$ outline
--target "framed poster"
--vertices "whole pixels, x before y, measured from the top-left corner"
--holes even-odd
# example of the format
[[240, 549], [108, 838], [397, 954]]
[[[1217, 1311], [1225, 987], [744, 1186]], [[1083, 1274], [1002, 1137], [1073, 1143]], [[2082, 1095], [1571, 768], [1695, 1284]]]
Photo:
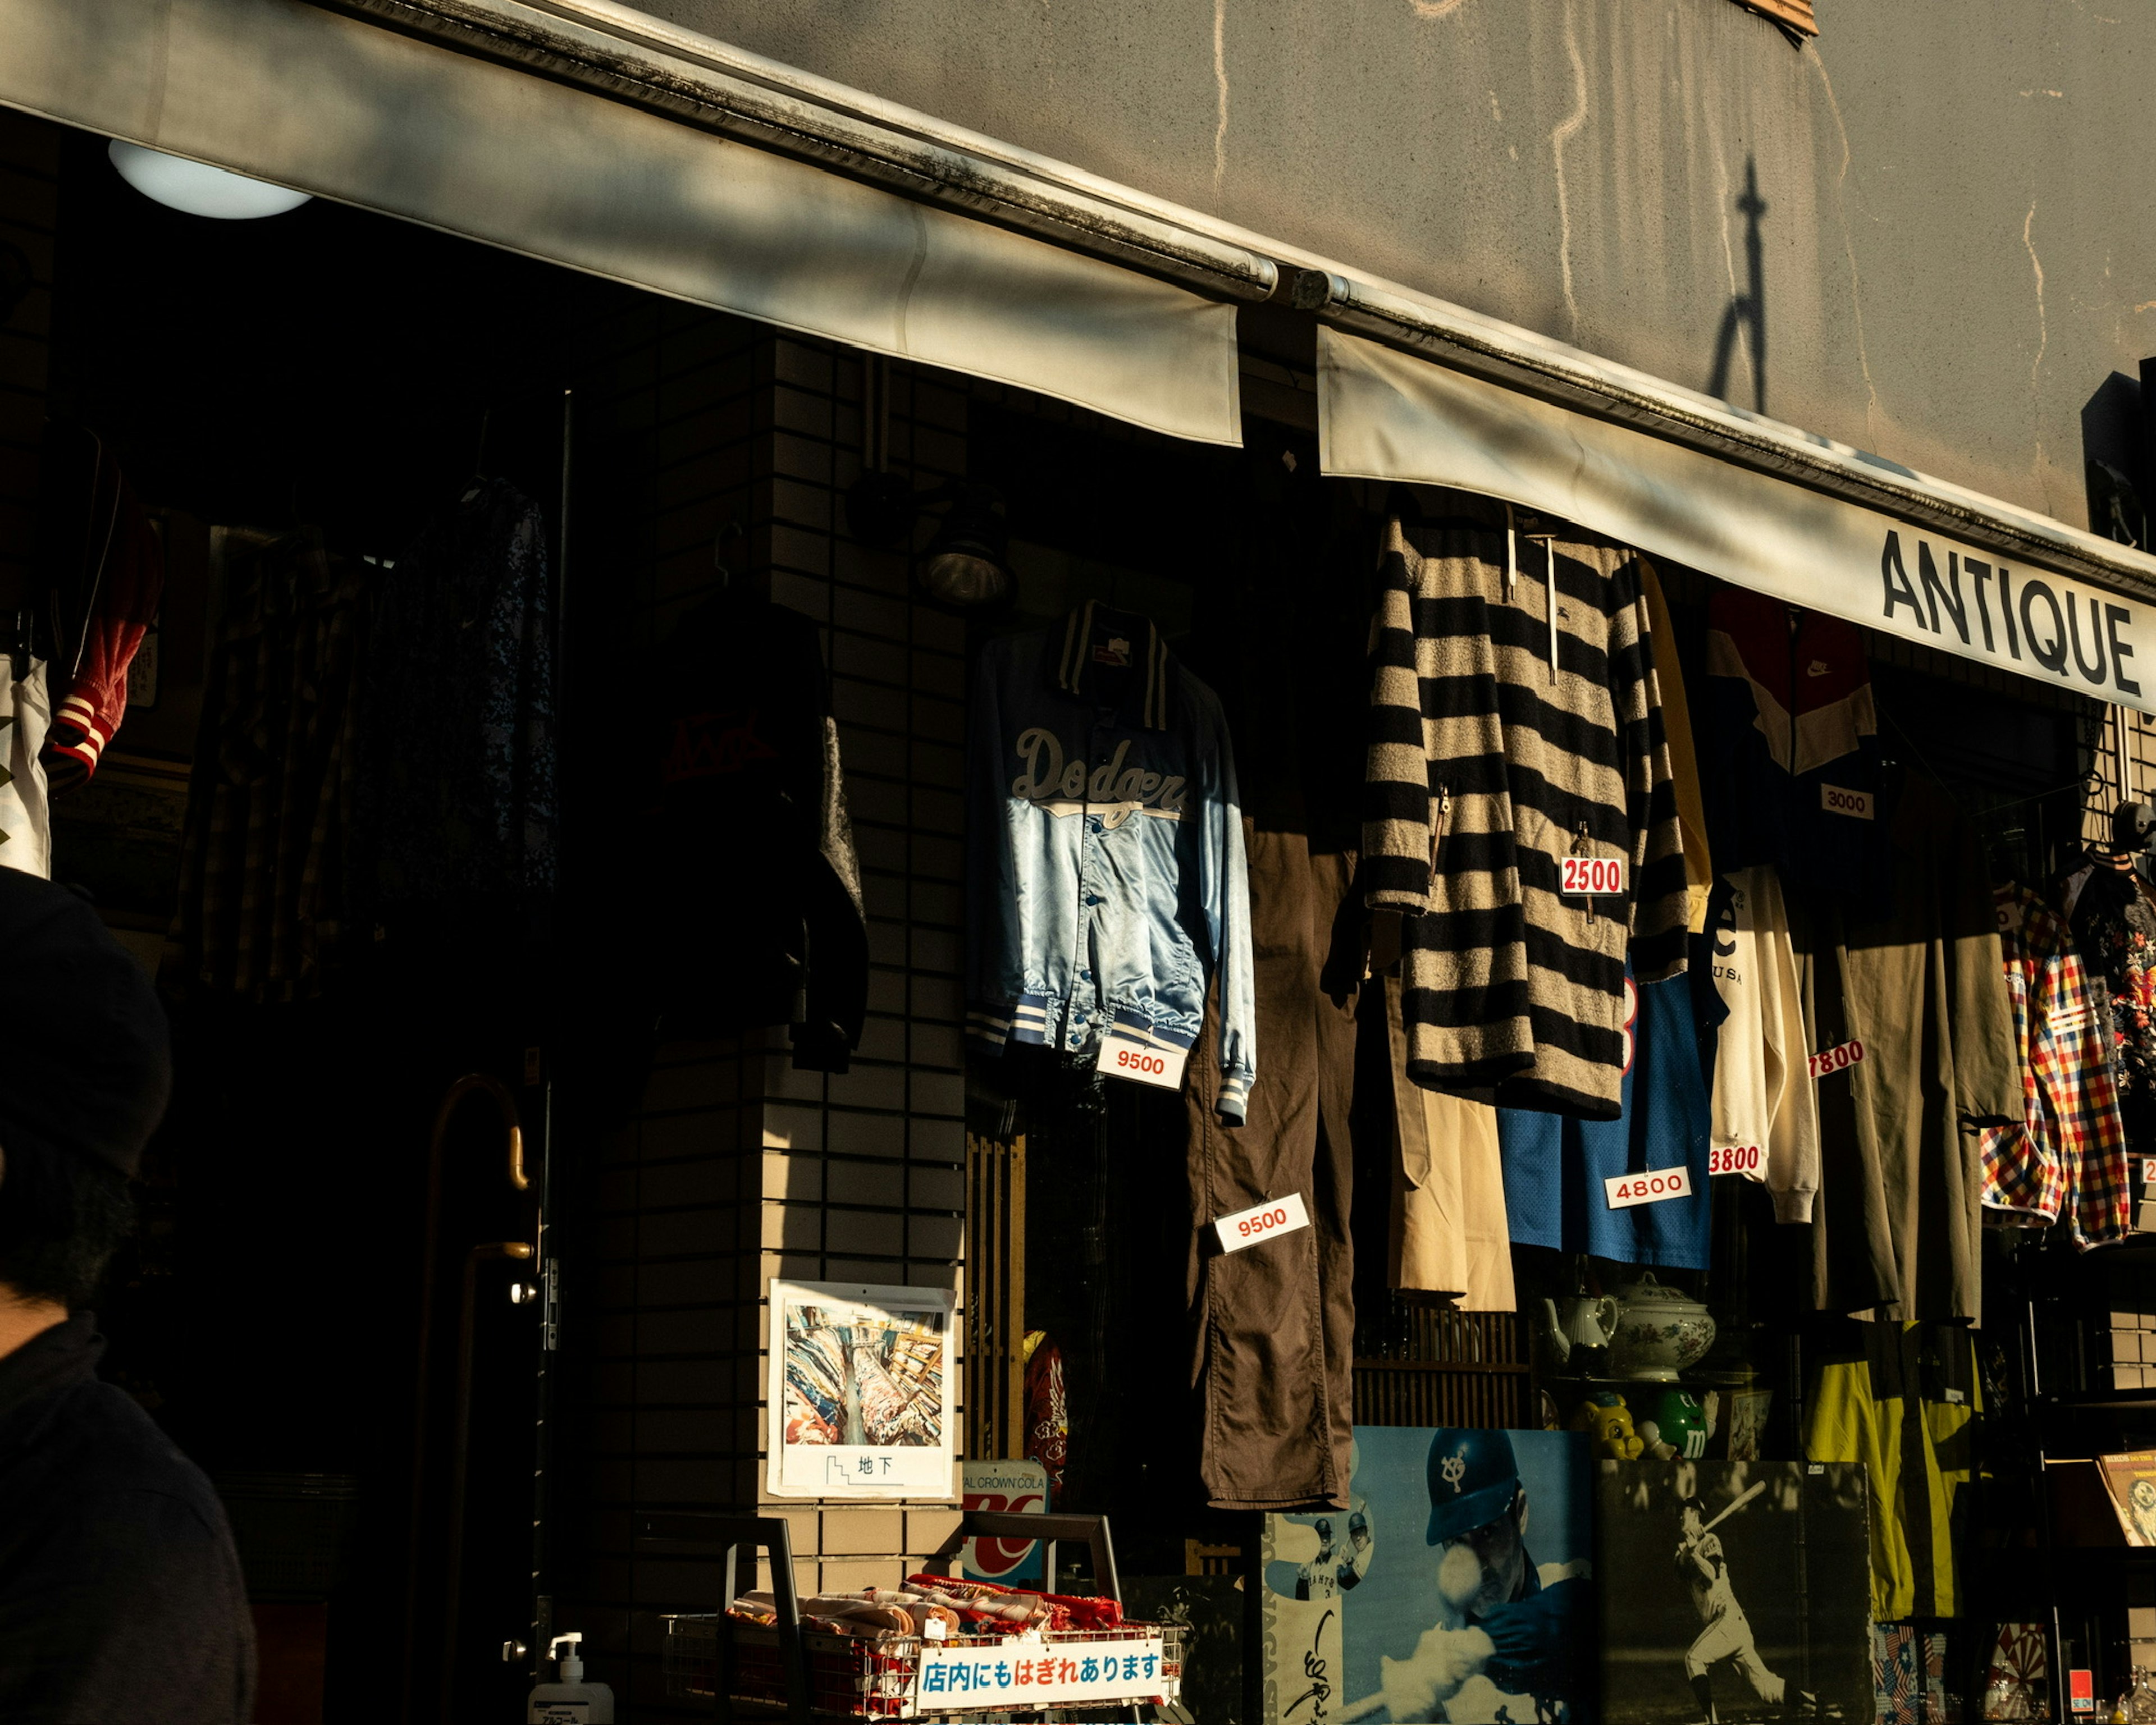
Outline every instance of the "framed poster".
[[2116, 1515], [2125, 1544], [2143, 1548], [2156, 1545], [2156, 1451], [2143, 1450], [2097, 1456], [2096, 1464]]
[[774, 1280], [770, 1287], [768, 1487], [773, 1496], [951, 1501], [957, 1496], [954, 1408], [952, 1293], [936, 1288], [800, 1283]]
[[1447, 1722], [1447, 1725], [1557, 1725], [1593, 1719], [1594, 1642], [1591, 1487], [1586, 1437], [1569, 1432], [1357, 1426], [1347, 1510], [1266, 1516], [1264, 1526], [1264, 1717], [1269, 1725], [1309, 1725], [1309, 1722]]
[[1875, 1702], [1867, 1483], [1861, 1464], [1681, 1461], [1599, 1463], [1597, 1503], [1602, 1569], [1602, 1713], [1605, 1725], [1681, 1725], [1702, 1719], [1872, 1718]]

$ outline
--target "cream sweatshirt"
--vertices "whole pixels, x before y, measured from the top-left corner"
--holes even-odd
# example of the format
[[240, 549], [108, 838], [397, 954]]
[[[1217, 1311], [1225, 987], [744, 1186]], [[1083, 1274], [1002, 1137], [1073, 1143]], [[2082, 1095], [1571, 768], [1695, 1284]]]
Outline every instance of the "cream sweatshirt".
[[1820, 1127], [1795, 957], [1779, 880], [1772, 867], [1761, 865], [1730, 873], [1730, 904], [1712, 929], [1714, 981], [1729, 1015], [1719, 1029], [1712, 1108], [1712, 1146], [1717, 1149], [1757, 1149], [1758, 1166], [1738, 1170], [1768, 1185], [1779, 1222], [1810, 1221], [1820, 1177]]

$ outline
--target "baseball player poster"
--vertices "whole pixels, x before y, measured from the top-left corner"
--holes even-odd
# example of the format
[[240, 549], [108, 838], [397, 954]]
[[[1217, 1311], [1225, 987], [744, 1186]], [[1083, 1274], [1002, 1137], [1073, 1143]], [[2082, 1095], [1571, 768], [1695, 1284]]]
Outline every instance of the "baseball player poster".
[[1873, 1714], [1866, 1482], [1861, 1465], [1676, 1460], [1666, 1462], [1599, 1462], [1597, 1501], [1601, 1564], [1601, 1714], [1609, 1725], [1821, 1725], [1830, 1721], [1863, 1725]]
[[1270, 1725], [1307, 1725], [1307, 1722], [1449, 1722], [1453, 1725], [1584, 1725], [1594, 1718], [1594, 1640], [1590, 1477], [1584, 1436], [1573, 1433], [1358, 1426], [1347, 1511], [1266, 1517], [1265, 1581], [1265, 1718]]

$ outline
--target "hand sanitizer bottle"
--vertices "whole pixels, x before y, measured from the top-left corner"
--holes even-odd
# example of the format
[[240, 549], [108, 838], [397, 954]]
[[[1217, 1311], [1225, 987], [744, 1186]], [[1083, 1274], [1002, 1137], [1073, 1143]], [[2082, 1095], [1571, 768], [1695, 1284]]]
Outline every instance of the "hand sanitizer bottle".
[[[613, 1695], [608, 1685], [583, 1682], [584, 1663], [579, 1656], [582, 1633], [570, 1633], [555, 1636], [548, 1645], [548, 1657], [558, 1659], [559, 1681], [537, 1685], [530, 1693], [526, 1725], [612, 1725], [615, 1717]], [[567, 1651], [557, 1653], [567, 1644]]]

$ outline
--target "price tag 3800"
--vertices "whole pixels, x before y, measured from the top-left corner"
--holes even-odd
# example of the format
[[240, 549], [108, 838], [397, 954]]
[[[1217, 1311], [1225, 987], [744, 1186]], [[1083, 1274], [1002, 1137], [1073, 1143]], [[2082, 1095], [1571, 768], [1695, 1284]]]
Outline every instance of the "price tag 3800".
[[1756, 1182], [1764, 1182], [1767, 1158], [1763, 1147], [1757, 1145], [1712, 1146], [1709, 1154], [1708, 1172], [1710, 1176], [1739, 1175]]

